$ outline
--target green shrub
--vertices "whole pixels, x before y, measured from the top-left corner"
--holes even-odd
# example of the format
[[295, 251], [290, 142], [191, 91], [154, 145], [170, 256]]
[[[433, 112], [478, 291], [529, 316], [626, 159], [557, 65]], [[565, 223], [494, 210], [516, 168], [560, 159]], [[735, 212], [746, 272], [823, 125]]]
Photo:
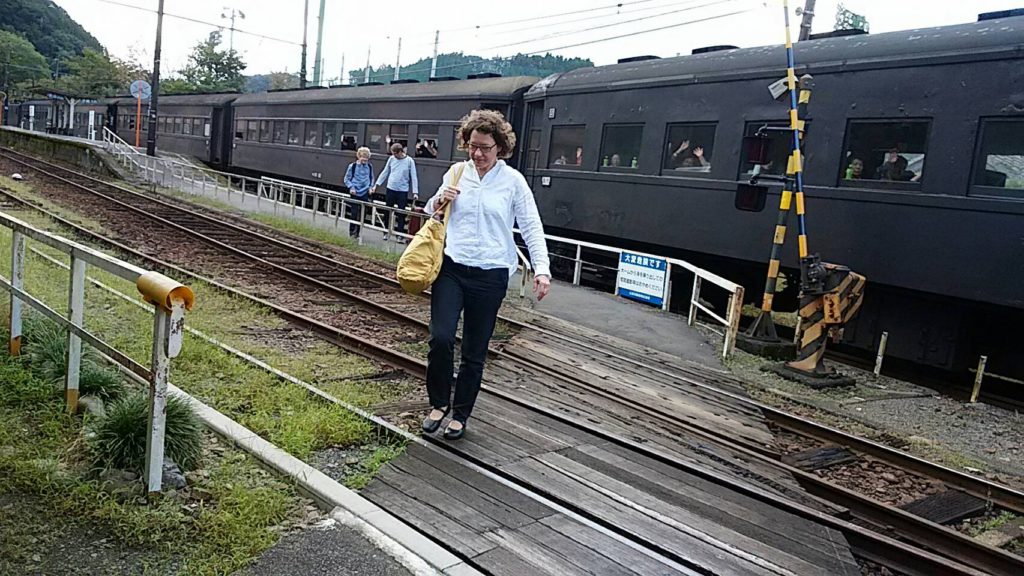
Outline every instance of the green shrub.
[[[139, 472], [143, 471], [148, 423], [148, 399], [146, 393], [134, 392], [125, 395], [111, 403], [106, 409], [106, 416], [90, 423], [89, 444], [94, 464], [100, 468], [124, 469]], [[165, 456], [179, 465], [183, 471], [193, 469], [199, 462], [202, 452], [202, 426], [190, 405], [179, 397], [169, 396], [167, 406]]]
[[124, 381], [120, 375], [113, 371], [91, 363], [82, 366], [79, 383], [80, 394], [95, 396], [108, 402], [124, 395], [127, 389]]

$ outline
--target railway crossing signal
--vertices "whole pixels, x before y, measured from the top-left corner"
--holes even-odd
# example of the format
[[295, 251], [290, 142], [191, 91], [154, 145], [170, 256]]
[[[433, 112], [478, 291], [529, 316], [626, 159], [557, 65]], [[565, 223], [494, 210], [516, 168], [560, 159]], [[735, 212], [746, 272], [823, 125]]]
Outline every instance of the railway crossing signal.
[[[819, 255], [809, 255], [803, 187], [803, 141], [806, 130], [805, 117], [813, 86], [813, 77], [805, 74], [797, 83], [789, 22], [788, 1], [784, 0], [786, 36], [787, 74], [785, 80], [790, 102], [790, 122], [788, 127], [763, 126], [755, 135], [745, 138], [744, 144], [749, 161], [756, 166], [749, 185], [743, 185], [737, 192], [738, 203], [741, 196], [764, 195], [765, 188], [757, 185], [760, 180], [779, 181], [783, 185], [765, 289], [759, 316], [738, 344], [749, 350], [772, 356], [782, 356], [791, 347], [778, 337], [772, 315], [781, 259], [781, 250], [785, 240], [788, 216], [794, 200], [798, 221], [798, 242], [801, 274], [799, 319], [796, 342], [796, 359], [775, 368], [778, 373], [816, 387], [844, 384], [849, 382], [826, 367], [823, 358], [828, 336], [841, 329], [859, 309], [866, 279], [843, 266], [821, 262]], [[762, 175], [760, 168], [768, 165], [771, 132], [792, 133], [791, 149], [784, 177]], [[769, 87], [774, 98], [781, 95], [777, 82]]]

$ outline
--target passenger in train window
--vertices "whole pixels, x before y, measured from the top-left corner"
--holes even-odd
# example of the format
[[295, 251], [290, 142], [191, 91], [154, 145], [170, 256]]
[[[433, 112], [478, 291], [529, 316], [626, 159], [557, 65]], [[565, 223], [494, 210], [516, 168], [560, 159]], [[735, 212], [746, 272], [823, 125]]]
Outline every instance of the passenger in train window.
[[579, 166], [582, 164], [583, 148], [578, 146], [575, 152], [575, 158], [574, 165]]
[[[386, 182], [386, 204], [390, 207], [396, 207], [400, 210], [405, 210], [408, 202], [411, 198], [414, 202], [418, 197], [418, 182], [416, 168], [414, 160], [406, 154], [404, 146], [396, 142], [390, 146], [391, 154], [385, 167], [380, 174], [370, 192], [374, 193], [377, 187]], [[405, 214], [396, 214], [396, 232], [405, 233]], [[400, 236], [399, 242], [404, 241]]]
[[[368, 201], [374, 178], [373, 166], [369, 161], [371, 157], [371, 151], [366, 147], [360, 147], [356, 153], [357, 160], [348, 166], [345, 173], [344, 183], [352, 197], [362, 201]], [[350, 220], [358, 220], [362, 211], [357, 204], [347, 204], [346, 217]], [[358, 238], [361, 225], [354, 223], [349, 223], [349, 237]]]
[[853, 158], [848, 167], [845, 174], [845, 179], [850, 180], [855, 180], [863, 178], [863, 169], [864, 165], [862, 160], [858, 158]]
[[900, 154], [898, 148], [893, 148], [888, 151], [886, 159], [878, 168], [875, 175], [875, 180], [906, 181], [918, 181], [920, 175], [908, 169], [908, 160]]
[[430, 158], [432, 159], [437, 157], [437, 147], [436, 140], [423, 138], [423, 139], [418, 140], [416, 148], [416, 157], [421, 158]]
[[[512, 226], [517, 223], [527, 245], [535, 274], [534, 291], [540, 301], [550, 288], [549, 259], [542, 225], [532, 192], [522, 174], [504, 162], [514, 152], [516, 138], [511, 126], [499, 111], [475, 110], [464, 118], [456, 139], [459, 147], [469, 152], [470, 162], [464, 164], [461, 179], [452, 186], [456, 166], [449, 170], [437, 192], [425, 205], [425, 211], [432, 215], [451, 203], [443, 263], [438, 277], [431, 287], [431, 313], [427, 376], [427, 388], [432, 410], [423, 420], [422, 427], [427, 434], [437, 431], [448, 412], [454, 413], [444, 432], [445, 439], [462, 438], [479, 392], [490, 339], [495, 326], [498, 311], [506, 293], [510, 276], [517, 270], [518, 261]], [[460, 363], [452, 394], [455, 342], [460, 316], [463, 320]]]

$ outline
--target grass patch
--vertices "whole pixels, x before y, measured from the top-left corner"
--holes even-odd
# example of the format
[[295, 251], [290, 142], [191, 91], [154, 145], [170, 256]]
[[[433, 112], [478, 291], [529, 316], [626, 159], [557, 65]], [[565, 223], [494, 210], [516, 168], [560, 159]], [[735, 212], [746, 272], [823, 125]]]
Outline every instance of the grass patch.
[[[269, 528], [301, 512], [302, 502], [290, 487], [269, 477], [248, 456], [228, 450], [222, 457], [211, 453], [204, 458], [205, 475], [192, 476], [192, 490], [202, 489], [213, 496], [205, 501], [184, 503], [179, 497], [166, 497], [147, 505], [135, 499], [121, 500], [104, 491], [80, 452], [85, 429], [82, 420], [64, 414], [61, 398], [55, 397], [49, 384], [32, 373], [24, 361], [0, 352], [0, 498], [8, 499], [30, 494], [43, 508], [43, 526], [27, 526], [36, 532], [56, 523], [79, 523], [89, 529], [109, 530], [120, 548], [144, 548], [153, 573], [165, 574], [174, 567], [186, 574], [228, 574], [276, 542], [276, 535]], [[4, 538], [0, 545], [0, 557], [17, 561], [26, 541], [34, 543], [37, 532], [23, 534], [27, 524], [5, 521]], [[25, 522], [25, 517], [16, 513], [15, 519]]]
[[402, 444], [391, 444], [378, 447], [359, 464], [359, 471], [352, 474], [345, 479], [345, 485], [352, 489], [360, 490], [366, 486], [374, 477], [383, 465], [403, 453], [406, 445]]
[[1004, 511], [996, 516], [971, 527], [967, 532], [969, 536], [974, 537], [990, 530], [995, 529], [1015, 519], [1016, 515], [1008, 511]]
[[[145, 462], [146, 437], [148, 430], [148, 395], [140, 389], [113, 402], [106, 408], [106, 416], [90, 423], [87, 441], [93, 454], [94, 463], [98, 468], [130, 470], [142, 474]], [[198, 465], [202, 452], [202, 425], [189, 404], [178, 396], [169, 396], [166, 405], [166, 427], [165, 456], [179, 465], [182, 470], [192, 470]]]

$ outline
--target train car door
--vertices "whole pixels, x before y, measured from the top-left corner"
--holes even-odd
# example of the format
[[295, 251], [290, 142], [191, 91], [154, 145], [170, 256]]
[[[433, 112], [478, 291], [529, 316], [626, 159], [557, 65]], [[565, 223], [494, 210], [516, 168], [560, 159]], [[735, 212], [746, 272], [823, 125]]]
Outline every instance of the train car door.
[[209, 154], [210, 154], [209, 160], [212, 165], [223, 165], [223, 160], [222, 137], [223, 131], [222, 129], [224, 117], [224, 108], [215, 106], [212, 110], [212, 117], [209, 125], [210, 129], [210, 133], [205, 135], [208, 139]]

